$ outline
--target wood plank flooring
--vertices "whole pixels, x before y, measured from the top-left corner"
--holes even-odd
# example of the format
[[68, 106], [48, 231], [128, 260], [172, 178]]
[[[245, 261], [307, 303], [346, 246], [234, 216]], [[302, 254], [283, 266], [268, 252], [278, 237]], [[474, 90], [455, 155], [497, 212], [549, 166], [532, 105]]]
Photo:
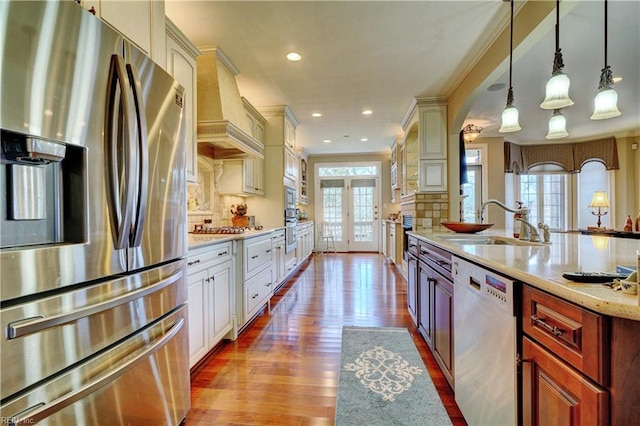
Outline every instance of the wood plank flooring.
[[358, 254], [316, 255], [273, 297], [271, 312], [262, 314], [233, 342], [223, 342], [209, 358], [192, 371], [191, 409], [185, 422], [185, 426], [208, 425], [333, 425], [340, 363], [341, 333], [343, 325], [408, 327], [454, 425], [466, 425], [448, 385], [424, 341], [413, 326], [406, 307], [406, 283], [401, 274], [378, 254]]

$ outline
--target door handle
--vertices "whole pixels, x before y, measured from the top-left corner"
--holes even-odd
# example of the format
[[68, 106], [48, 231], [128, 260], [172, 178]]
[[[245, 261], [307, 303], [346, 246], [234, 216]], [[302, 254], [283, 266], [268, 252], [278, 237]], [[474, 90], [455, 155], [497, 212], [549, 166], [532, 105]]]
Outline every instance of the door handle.
[[137, 199], [135, 216], [133, 220], [133, 235], [131, 235], [130, 243], [131, 247], [138, 247], [141, 243], [142, 233], [146, 216], [147, 199], [148, 191], [148, 131], [146, 121], [146, 110], [143, 103], [142, 94], [142, 89], [137, 70], [131, 63], [126, 65], [127, 70], [133, 95], [137, 127], [137, 137], [134, 145], [133, 140], [130, 143], [132, 151], [136, 153], [135, 157], [137, 174]]
[[182, 278], [183, 272], [179, 269], [170, 276], [151, 285], [122, 295], [109, 300], [67, 313], [47, 317], [39, 316], [27, 318], [10, 323], [7, 328], [7, 339], [13, 339], [17, 338], [63, 324], [104, 311], [146, 296], [152, 293], [170, 285]]
[[179, 318], [166, 333], [134, 358], [127, 361], [107, 373], [100, 376], [86, 385], [59, 398], [54, 400], [50, 403], [41, 402], [21, 412], [15, 414], [9, 418], [14, 420], [13, 424], [18, 424], [22, 422], [29, 424], [37, 422], [59, 411], [101, 388], [107, 384], [114, 381], [140, 363], [145, 361], [154, 353], [167, 344], [182, 328], [185, 322], [184, 318]]
[[[116, 115], [118, 100], [122, 105], [123, 129], [126, 135], [127, 140], [134, 140], [135, 133], [133, 127], [133, 101], [131, 91], [127, 90], [126, 83], [128, 79], [123, 58], [115, 54], [111, 58], [108, 77], [107, 108], [107, 116], [105, 122], [105, 143], [104, 147], [106, 160], [105, 173], [106, 188], [111, 229], [114, 240], [115, 249], [127, 249], [131, 224], [133, 190], [130, 184], [133, 165], [128, 141], [121, 142], [120, 135], [119, 119]], [[119, 143], [125, 143], [125, 164], [119, 164], [118, 155]], [[120, 181], [119, 173], [122, 168], [124, 175], [124, 184]], [[118, 88], [121, 96], [116, 96]]]

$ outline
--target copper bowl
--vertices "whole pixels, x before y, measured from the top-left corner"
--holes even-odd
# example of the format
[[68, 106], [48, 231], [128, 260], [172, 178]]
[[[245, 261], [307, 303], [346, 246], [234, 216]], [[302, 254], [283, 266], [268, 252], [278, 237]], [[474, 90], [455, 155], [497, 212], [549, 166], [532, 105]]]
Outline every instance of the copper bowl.
[[446, 221], [441, 223], [441, 225], [457, 233], [474, 233], [485, 230], [493, 226], [495, 224], [480, 223], [458, 222], [452, 222]]

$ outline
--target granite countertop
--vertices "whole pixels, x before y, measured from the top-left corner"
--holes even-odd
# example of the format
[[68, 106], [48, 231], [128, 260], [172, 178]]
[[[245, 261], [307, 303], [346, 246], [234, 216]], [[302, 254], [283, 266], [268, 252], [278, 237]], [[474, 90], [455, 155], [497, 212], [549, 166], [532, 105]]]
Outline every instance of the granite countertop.
[[232, 240], [242, 240], [267, 234], [269, 234], [278, 229], [284, 229], [284, 227], [274, 227], [270, 228], [265, 228], [261, 230], [248, 230], [239, 234], [198, 234], [188, 233], [188, 247], [189, 251], [200, 248]]
[[[594, 240], [590, 235], [551, 233], [551, 245], [522, 246], [500, 245], [463, 245], [440, 238], [454, 233], [439, 231], [414, 231], [409, 234], [432, 243], [456, 255], [487, 267], [519, 281], [524, 282], [599, 313], [636, 320], [640, 320], [640, 308], [637, 295], [631, 295], [616, 291], [602, 284], [587, 284], [570, 281], [562, 277], [563, 272], [614, 272], [618, 265], [636, 267], [638, 262], [636, 252], [640, 247], [640, 242], [636, 240], [610, 237], [602, 237], [606, 240]], [[478, 235], [512, 236], [503, 230], [482, 231]], [[606, 248], [596, 248], [596, 242], [606, 244]], [[465, 234], [459, 234], [463, 239]]]

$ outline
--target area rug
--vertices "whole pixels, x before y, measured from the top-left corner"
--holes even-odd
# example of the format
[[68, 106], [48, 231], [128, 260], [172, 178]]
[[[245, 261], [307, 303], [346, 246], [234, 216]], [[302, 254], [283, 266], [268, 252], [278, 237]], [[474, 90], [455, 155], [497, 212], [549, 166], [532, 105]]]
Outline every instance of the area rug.
[[341, 368], [339, 376], [335, 421], [336, 426], [407, 425], [452, 425], [432, 381], [407, 329], [399, 328], [343, 327], [342, 336]]

